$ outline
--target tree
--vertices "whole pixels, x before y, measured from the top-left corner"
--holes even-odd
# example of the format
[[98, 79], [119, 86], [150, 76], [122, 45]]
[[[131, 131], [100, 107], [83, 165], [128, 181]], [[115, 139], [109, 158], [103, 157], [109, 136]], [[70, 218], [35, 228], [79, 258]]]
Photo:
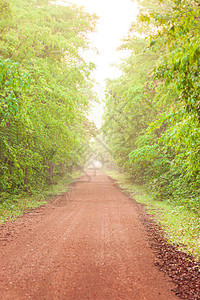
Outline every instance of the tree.
[[[117, 80], [108, 83], [108, 94], [106, 103], [105, 122], [104, 132], [107, 136], [108, 144], [111, 150], [115, 149], [114, 156], [116, 161], [130, 176], [133, 180], [146, 183], [155, 193], [157, 198], [162, 199], [169, 198], [196, 210], [199, 208], [199, 149], [199, 71], [199, 16], [200, 10], [198, 1], [161, 1], [160, 9], [156, 0], [148, 3], [143, 7], [137, 23], [131, 26], [129, 34], [122, 47], [132, 51], [130, 57], [122, 64], [123, 76]], [[117, 124], [107, 122], [112, 114], [116, 114]]]
[[2, 11], [6, 12], [0, 22], [3, 27], [0, 37], [1, 81], [1, 124], [0, 131], [1, 135], [0, 142], [3, 150], [1, 154], [2, 170], [2, 182], [1, 191], [6, 191], [14, 192], [20, 188], [30, 188], [47, 181], [52, 182], [54, 174], [63, 174], [72, 164], [77, 165], [76, 158], [76, 153], [79, 147], [90, 139], [90, 134], [86, 132], [83, 125], [87, 120], [88, 111], [91, 101], [95, 100], [95, 96], [90, 93], [91, 85], [89, 75], [94, 66], [92, 63], [86, 63], [80, 55], [80, 49], [88, 48], [87, 33], [94, 29], [97, 16], [92, 16], [84, 12], [82, 8], [73, 6], [62, 7], [50, 4], [46, 1], [9, 0], [4, 2]]

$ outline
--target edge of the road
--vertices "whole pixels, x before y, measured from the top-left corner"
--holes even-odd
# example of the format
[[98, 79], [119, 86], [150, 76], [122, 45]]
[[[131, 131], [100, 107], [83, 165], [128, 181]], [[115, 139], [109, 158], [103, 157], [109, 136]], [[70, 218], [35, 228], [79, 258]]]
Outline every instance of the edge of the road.
[[156, 256], [155, 264], [157, 267], [171, 278], [176, 287], [174, 290], [175, 294], [182, 299], [200, 299], [200, 261], [196, 261], [193, 256], [179, 250], [177, 246], [170, 244], [167, 239], [165, 230], [158, 223], [155, 218], [155, 216], [147, 211], [147, 205], [140, 203], [128, 193], [127, 189], [123, 188], [123, 187], [117, 179], [113, 178], [111, 174], [105, 171], [105, 173], [112, 181], [123, 193], [127, 194], [130, 200], [133, 204], [138, 212], [139, 218], [146, 230], [151, 247]]

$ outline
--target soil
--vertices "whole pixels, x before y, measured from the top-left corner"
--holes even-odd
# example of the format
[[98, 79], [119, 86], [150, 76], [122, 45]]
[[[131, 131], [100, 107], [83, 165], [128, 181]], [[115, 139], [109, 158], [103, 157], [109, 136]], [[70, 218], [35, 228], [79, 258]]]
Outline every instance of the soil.
[[178, 243], [176, 246], [169, 244], [162, 229], [155, 222], [152, 216], [147, 214], [143, 206], [137, 204], [137, 208], [139, 209], [140, 213], [141, 220], [147, 230], [151, 247], [157, 256], [157, 260], [155, 261], [155, 265], [159, 267], [159, 269], [168, 275], [172, 279], [176, 286], [174, 290], [175, 294], [181, 298], [179, 299], [192, 299], [190, 300], [200, 299], [200, 262], [197, 261], [194, 256], [189, 255], [179, 250], [178, 249]]
[[164, 299], [168, 300], [179, 299], [184, 295], [177, 293], [178, 282], [171, 280], [170, 276], [161, 270], [161, 264], [157, 265], [159, 252], [152, 244], [152, 239], [149, 234], [149, 230], [145, 224], [146, 220], [137, 205], [130, 200], [115, 184], [109, 177], [99, 170], [95, 177], [90, 170], [87, 176], [81, 178], [71, 187], [70, 192], [56, 198], [42, 208], [33, 210], [12, 222], [8, 222], [0, 227], [0, 299], [46, 299], [50, 300], [59, 299], [83, 299], [116, 300], [128, 299], [140, 300], [145, 299], [149, 300]]

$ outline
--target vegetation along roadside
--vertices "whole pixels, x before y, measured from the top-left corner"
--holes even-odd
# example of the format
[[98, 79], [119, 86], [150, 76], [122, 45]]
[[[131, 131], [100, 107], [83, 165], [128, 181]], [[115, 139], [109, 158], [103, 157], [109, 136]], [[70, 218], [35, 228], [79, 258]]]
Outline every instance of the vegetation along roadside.
[[172, 202], [168, 201], [159, 201], [154, 198], [142, 185], [134, 184], [128, 179], [126, 175], [115, 170], [116, 171], [105, 171], [111, 178], [115, 179], [120, 188], [130, 195], [130, 197], [136, 200], [137, 202], [145, 205], [145, 209], [147, 213], [151, 215], [158, 225], [164, 230], [166, 239], [170, 244], [175, 246], [181, 251], [183, 251], [193, 256], [198, 261], [200, 257], [200, 242], [199, 238], [200, 234], [200, 222], [199, 215], [195, 212], [189, 211], [183, 206], [177, 205]]

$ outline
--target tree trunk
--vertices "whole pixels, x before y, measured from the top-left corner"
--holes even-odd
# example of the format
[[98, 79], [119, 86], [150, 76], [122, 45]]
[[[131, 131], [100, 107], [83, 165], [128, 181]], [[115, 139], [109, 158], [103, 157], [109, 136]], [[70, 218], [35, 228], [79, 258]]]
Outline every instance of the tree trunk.
[[25, 171], [25, 177], [24, 182], [25, 188], [25, 192], [27, 192], [28, 176], [28, 166], [26, 166]]
[[50, 184], [53, 184], [53, 175], [54, 177], [53, 170], [54, 167], [53, 163], [50, 163], [49, 166], [49, 174], [50, 180]]

